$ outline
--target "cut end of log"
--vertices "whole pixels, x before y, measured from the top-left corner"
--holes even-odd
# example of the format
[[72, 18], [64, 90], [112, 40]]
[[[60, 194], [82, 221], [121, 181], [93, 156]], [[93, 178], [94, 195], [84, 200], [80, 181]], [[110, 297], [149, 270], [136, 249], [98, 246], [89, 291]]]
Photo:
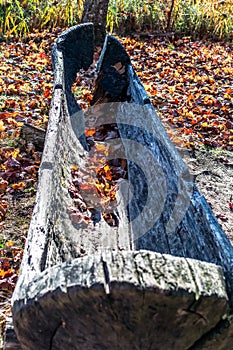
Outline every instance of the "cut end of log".
[[[183, 258], [169, 256], [147, 251], [139, 252], [106, 252], [102, 254], [76, 259], [71, 262], [56, 266], [37, 276], [33, 282], [35, 289], [29, 289], [18, 296], [21, 300], [14, 300], [14, 321], [23, 349], [44, 350], [49, 348], [59, 350], [64, 348], [85, 349], [93, 349], [97, 347], [104, 349], [137, 349], [140, 343], [143, 349], [147, 349], [153, 344], [152, 349], [187, 349], [211, 329], [217, 325], [228, 313], [228, 300], [225, 290], [225, 284], [222, 269], [216, 265]], [[25, 302], [30, 306], [19, 306]]]

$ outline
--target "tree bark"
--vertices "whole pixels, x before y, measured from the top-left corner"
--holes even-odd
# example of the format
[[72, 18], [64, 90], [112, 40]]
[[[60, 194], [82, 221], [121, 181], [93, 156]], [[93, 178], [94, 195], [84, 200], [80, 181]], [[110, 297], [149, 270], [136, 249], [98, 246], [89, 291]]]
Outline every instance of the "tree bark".
[[88, 22], [92, 22], [94, 24], [95, 40], [95, 44], [97, 45], [101, 45], [104, 41], [106, 33], [106, 20], [108, 9], [109, 0], [86, 0], [84, 4], [84, 9], [82, 17], [82, 23]]
[[172, 13], [174, 8], [175, 2], [175, 0], [172, 0], [172, 1], [168, 14], [167, 24], [167, 28], [165, 29], [169, 30], [170, 29], [171, 21]]

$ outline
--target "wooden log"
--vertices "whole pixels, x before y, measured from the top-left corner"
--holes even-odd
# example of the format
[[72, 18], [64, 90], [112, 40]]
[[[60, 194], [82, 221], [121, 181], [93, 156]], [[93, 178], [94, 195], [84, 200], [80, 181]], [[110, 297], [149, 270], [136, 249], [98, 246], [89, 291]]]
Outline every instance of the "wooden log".
[[[140, 231], [143, 225], [150, 226], [150, 219], [153, 214], [149, 211], [140, 216], [140, 222], [131, 219], [131, 227], [134, 237], [135, 246], [137, 250], [144, 249], [202, 260], [220, 265], [227, 271], [232, 269], [233, 248], [217, 221], [205, 199], [199, 192], [194, 184], [185, 164], [169, 139], [162, 125], [150, 103], [149, 99], [142, 85], [130, 64], [128, 64], [128, 77], [129, 85], [127, 93], [131, 104], [121, 103], [117, 106], [116, 118], [125, 153], [126, 159], [131, 160], [133, 153], [137, 155], [139, 151], [144, 153], [137, 158], [140, 162], [140, 168], [144, 170], [143, 175], [134, 161], [129, 162], [128, 176], [135, 189], [134, 197], [129, 206], [129, 215], [132, 219], [136, 213], [140, 213], [144, 204], [148, 198], [148, 191], [144, 191], [145, 181], [146, 170], [150, 164], [149, 171], [150, 189], [153, 193], [149, 199], [152, 203], [152, 209], [156, 212], [161, 210], [161, 199], [165, 202], [157, 221], [153, 217], [151, 228], [142, 235]], [[117, 40], [109, 36], [106, 41], [99, 64], [99, 71], [105, 71], [107, 67], [112, 66], [119, 61], [127, 66], [128, 56]]]
[[[199, 349], [202, 345], [209, 349], [229, 349], [232, 345], [231, 307], [233, 249], [204, 198], [193, 184], [186, 167], [167, 135], [155, 112], [143, 87], [132, 67], [128, 55], [116, 39], [107, 36], [98, 66], [99, 76], [93, 99], [95, 103], [85, 114], [81, 111], [70, 90], [78, 69], [87, 68], [92, 61], [93, 45], [93, 28], [91, 24], [75, 26], [61, 35], [53, 51], [55, 78], [53, 98], [41, 168], [36, 204], [29, 231], [19, 277], [12, 301], [14, 325], [22, 349], [161, 349]], [[98, 147], [104, 152], [108, 163], [127, 159], [127, 176], [121, 181], [111, 208], [95, 192], [96, 177], [93, 178], [93, 167], [99, 155]], [[111, 124], [121, 136], [106, 138], [98, 143], [95, 138], [92, 145], [84, 133], [84, 126], [89, 130]], [[115, 218], [109, 222], [105, 216]], [[79, 190], [73, 187], [77, 181]]]
[[46, 132], [45, 131], [44, 129], [39, 128], [27, 123], [26, 123], [22, 126], [20, 136], [26, 144], [27, 146], [30, 142], [35, 148], [35, 149], [42, 152], [44, 147], [45, 137]]
[[3, 350], [21, 350], [21, 347], [15, 333], [13, 325], [12, 315], [10, 316], [8, 316], [6, 320], [6, 330], [4, 335]]
[[136, 252], [125, 252], [121, 251], [86, 256], [47, 269], [34, 280], [34, 287], [24, 289], [24, 298], [33, 301], [36, 297], [37, 301], [32, 303], [28, 309], [17, 303], [16, 312], [20, 313], [20, 318], [16, 316], [15, 325], [16, 329], [20, 330], [20, 340], [23, 349], [61, 349], [65, 348], [84, 349], [166, 349], [187, 349], [206, 332], [216, 326], [228, 312], [228, 305], [223, 276], [221, 269], [215, 265], [146, 251]]

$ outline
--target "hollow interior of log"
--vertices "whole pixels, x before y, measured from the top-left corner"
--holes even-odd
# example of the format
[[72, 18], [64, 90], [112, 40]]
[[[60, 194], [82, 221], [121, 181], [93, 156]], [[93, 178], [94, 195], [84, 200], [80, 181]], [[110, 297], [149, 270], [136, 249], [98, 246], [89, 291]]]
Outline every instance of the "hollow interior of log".
[[[110, 106], [110, 102], [122, 102], [127, 100], [127, 90], [128, 84], [126, 74], [126, 67], [119, 62], [115, 66], [110, 68], [110, 75], [105, 75], [101, 72], [97, 79], [91, 108], [85, 113], [79, 111], [71, 117], [65, 107], [61, 109], [61, 121], [57, 136], [57, 145], [53, 178], [52, 208], [50, 220], [51, 224], [51, 237], [45, 267], [64, 261], [96, 252], [101, 249], [124, 250], [132, 250], [133, 242], [130, 232], [126, 201], [120, 190], [121, 183], [127, 180], [128, 174], [127, 162], [116, 121], [117, 104]], [[107, 86], [112, 75], [122, 86], [111, 93], [104, 89], [101, 83], [103, 79], [107, 80]], [[80, 128], [83, 122], [86, 118], [85, 133], [88, 151], [80, 141], [83, 132]], [[113, 155], [120, 149], [122, 158]], [[109, 145], [108, 140], [115, 140], [114, 145]], [[111, 113], [111, 118], [105, 119]]]
[[[100, 59], [98, 76], [96, 82], [91, 106], [84, 112], [80, 110], [68, 87], [65, 91], [65, 101], [62, 100], [59, 117], [59, 123], [55, 137], [56, 149], [54, 153], [50, 208], [48, 214], [48, 240], [45, 251], [43, 268], [78, 257], [95, 253], [104, 250], [138, 250], [143, 249], [180, 256], [189, 257], [218, 264], [228, 269], [232, 262], [232, 247], [218, 223], [206, 201], [196, 188], [186, 166], [169, 139], [156, 113], [152, 108], [142, 85], [131, 66], [128, 55], [116, 39], [107, 37]], [[65, 67], [68, 66], [64, 52]]]

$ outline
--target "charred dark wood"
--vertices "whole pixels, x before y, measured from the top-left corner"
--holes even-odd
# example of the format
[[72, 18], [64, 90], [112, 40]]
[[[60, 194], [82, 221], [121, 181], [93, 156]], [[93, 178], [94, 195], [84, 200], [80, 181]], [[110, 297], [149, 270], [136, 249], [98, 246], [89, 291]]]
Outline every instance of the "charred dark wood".
[[[185, 349], [228, 350], [232, 345], [232, 329], [231, 310], [233, 249], [204, 198], [193, 184], [187, 168], [169, 139], [140, 81], [132, 67], [129, 57], [118, 41], [111, 36], [107, 36], [98, 66], [99, 73], [92, 106], [87, 113], [82, 112], [70, 90], [77, 71], [91, 64], [93, 49], [93, 27], [89, 24], [75, 27], [62, 34], [53, 51], [55, 75], [54, 92], [42, 162], [36, 205], [30, 227], [19, 277], [13, 297], [14, 326], [22, 349], [129, 349], [176, 350]], [[104, 138], [99, 145], [107, 149], [107, 161], [116, 167], [122, 162], [122, 170], [127, 172], [116, 193], [116, 204], [107, 210], [93, 191], [75, 192], [74, 184], [86, 188], [92, 184], [90, 163], [96, 154], [92, 145], [84, 134], [84, 127], [91, 130], [100, 128], [104, 125], [112, 125], [112, 134], [120, 136]], [[105, 214], [114, 216], [114, 224], [109, 224]], [[74, 174], [88, 178], [84, 184]], [[125, 168], [124, 158], [128, 162]]]

